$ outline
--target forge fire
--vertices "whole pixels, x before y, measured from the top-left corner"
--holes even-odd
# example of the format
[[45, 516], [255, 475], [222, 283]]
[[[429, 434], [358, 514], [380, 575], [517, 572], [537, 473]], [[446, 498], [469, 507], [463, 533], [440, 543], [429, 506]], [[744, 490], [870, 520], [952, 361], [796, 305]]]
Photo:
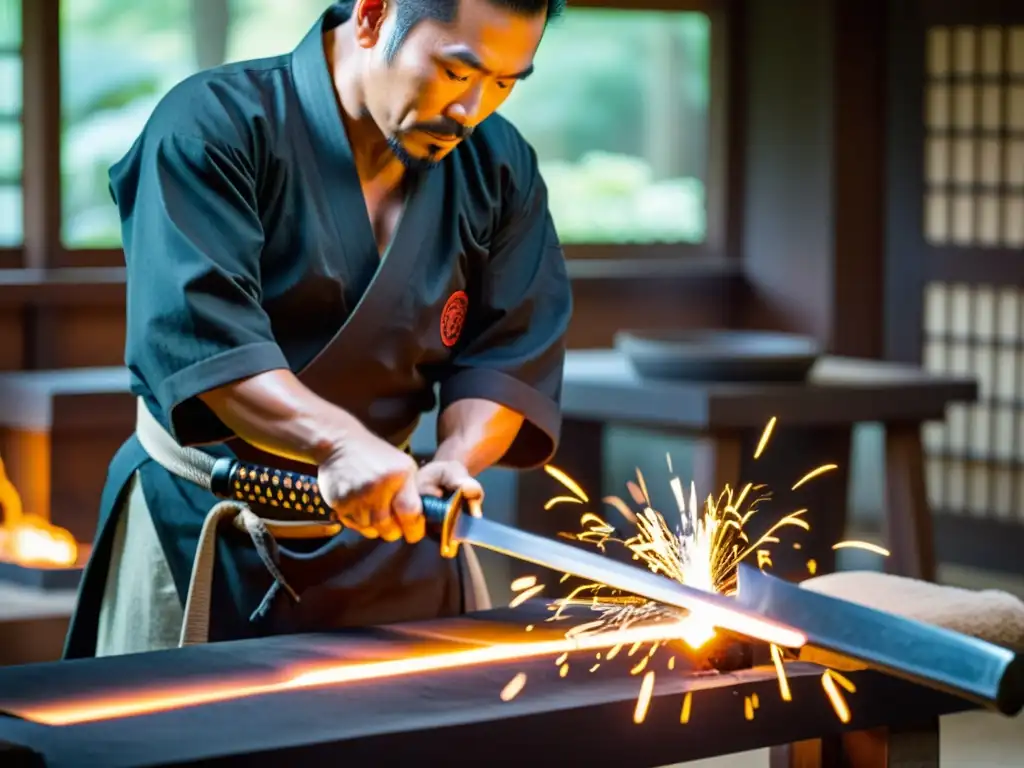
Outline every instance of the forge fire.
[[0, 530], [0, 561], [25, 567], [45, 569], [62, 569], [82, 567], [88, 555], [88, 547], [79, 544], [69, 531], [53, 524], [39, 515], [25, 513], [19, 492], [9, 480], [2, 460], [0, 460], [0, 507], [2, 511]]

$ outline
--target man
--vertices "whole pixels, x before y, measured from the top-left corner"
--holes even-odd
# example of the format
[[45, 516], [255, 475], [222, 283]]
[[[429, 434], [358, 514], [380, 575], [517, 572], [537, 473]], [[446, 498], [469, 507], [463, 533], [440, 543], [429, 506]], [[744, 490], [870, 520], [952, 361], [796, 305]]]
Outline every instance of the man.
[[[473, 607], [462, 562], [444, 559], [425, 533], [420, 497], [459, 490], [478, 504], [483, 492], [473, 477], [492, 465], [529, 468], [547, 461], [557, 444], [564, 335], [572, 309], [570, 289], [534, 153], [512, 126], [493, 113], [529, 72], [546, 25], [565, 3], [545, 0], [350, 0], [332, 5], [293, 54], [220, 67], [187, 79], [165, 96], [129, 153], [111, 170], [111, 191], [122, 217], [128, 296], [126, 359], [140, 404], [140, 427], [111, 463], [94, 551], [84, 578], [65, 653], [68, 658], [142, 651], [177, 646], [204, 520], [216, 498], [150, 454], [138, 437], [144, 428], [180, 451], [182, 446], [318, 474], [322, 493], [345, 523], [343, 531], [259, 548], [243, 532], [224, 525], [217, 539], [207, 639], [222, 640], [452, 615]], [[441, 391], [437, 453], [421, 468], [403, 449], [420, 416], [435, 406], [434, 385]]]

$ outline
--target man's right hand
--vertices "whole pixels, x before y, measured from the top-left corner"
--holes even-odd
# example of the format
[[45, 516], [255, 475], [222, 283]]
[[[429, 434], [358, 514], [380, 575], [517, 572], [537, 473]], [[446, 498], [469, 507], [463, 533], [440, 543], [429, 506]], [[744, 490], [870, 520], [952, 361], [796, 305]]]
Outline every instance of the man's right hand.
[[364, 429], [348, 436], [340, 447], [320, 464], [318, 480], [322, 496], [337, 513], [342, 523], [369, 538], [380, 538], [392, 542], [404, 537], [407, 542], [416, 543], [424, 536], [425, 528], [421, 499], [416, 483], [418, 466], [412, 457]]

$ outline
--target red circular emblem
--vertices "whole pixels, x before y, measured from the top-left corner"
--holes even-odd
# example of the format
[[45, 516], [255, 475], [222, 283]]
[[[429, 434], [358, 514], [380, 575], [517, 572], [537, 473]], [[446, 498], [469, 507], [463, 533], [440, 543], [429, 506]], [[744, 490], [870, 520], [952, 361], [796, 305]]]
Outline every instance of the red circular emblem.
[[441, 318], [440, 327], [441, 340], [446, 347], [453, 347], [457, 342], [463, 329], [468, 307], [468, 295], [463, 291], [457, 291], [449, 297], [444, 307]]

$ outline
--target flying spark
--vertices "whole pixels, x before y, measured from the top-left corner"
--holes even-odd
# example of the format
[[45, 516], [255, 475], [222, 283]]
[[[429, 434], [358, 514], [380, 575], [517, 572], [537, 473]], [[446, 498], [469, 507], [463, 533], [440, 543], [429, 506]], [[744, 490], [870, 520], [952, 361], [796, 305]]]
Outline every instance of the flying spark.
[[[747, 534], [748, 523], [770, 496], [763, 485], [746, 484], [736, 493], [728, 485], [716, 497], [710, 494], [699, 504], [695, 483], [690, 483], [688, 494], [681, 478], [674, 474], [672, 456], [666, 456], [670, 488], [679, 514], [670, 521], [653, 507], [645, 477], [638, 468], [635, 481], [625, 483], [629, 497], [640, 510], [635, 512], [624, 499], [614, 496], [602, 499], [622, 520], [616, 526], [592, 511], [585, 511], [580, 518], [580, 531], [560, 536], [591, 544], [604, 553], [614, 544], [652, 571], [692, 587], [729, 596], [736, 594], [738, 565], [753, 558], [761, 570], [772, 568], [771, 547], [780, 544], [783, 528], [810, 530], [803, 508], [781, 516], [756, 540]], [[662, 605], [591, 582], [573, 589], [569, 595], [551, 602], [552, 615], [547, 621], [558, 620], [569, 606], [588, 606], [599, 618], [569, 631], [575, 635], [599, 634], [664, 620], [675, 621], [679, 639], [695, 651], [704, 647], [717, 635], [714, 627], [697, 614]], [[553, 497], [544, 507], [549, 510], [563, 503], [581, 504], [589, 500], [583, 490], [561, 470], [549, 466], [544, 469], [573, 494]], [[770, 646], [782, 701], [792, 701], [792, 694], [786, 674], [782, 648]], [[835, 672], [821, 681], [840, 719], [849, 715]], [[824, 464], [808, 472], [791, 486], [793, 491], [838, 468], [837, 464]], [[765, 427], [753, 455], [756, 460], [763, 454], [778, 422], [773, 416]], [[836, 543], [832, 549], [859, 548], [888, 557], [889, 551], [866, 542], [847, 541]], [[646, 671], [649, 660], [665, 641], [654, 643], [648, 655], [630, 669], [634, 676]], [[751, 720], [759, 705], [756, 697], [746, 699], [745, 712]], [[684, 701], [683, 720], [689, 720], [690, 697], [689, 693]], [[606, 654], [609, 661], [623, 648], [619, 644]], [[807, 567], [812, 576], [817, 570], [817, 562], [809, 559]], [[648, 670], [643, 680], [653, 685], [653, 672]], [[650, 703], [649, 699], [636, 710], [645, 714]], [[620, 534], [623, 523], [631, 528], [631, 535]], [[669, 671], [674, 667], [675, 657], [668, 660]], [[640, 650], [635, 643], [628, 655]], [[800, 550], [800, 542], [793, 542], [793, 549]]]

